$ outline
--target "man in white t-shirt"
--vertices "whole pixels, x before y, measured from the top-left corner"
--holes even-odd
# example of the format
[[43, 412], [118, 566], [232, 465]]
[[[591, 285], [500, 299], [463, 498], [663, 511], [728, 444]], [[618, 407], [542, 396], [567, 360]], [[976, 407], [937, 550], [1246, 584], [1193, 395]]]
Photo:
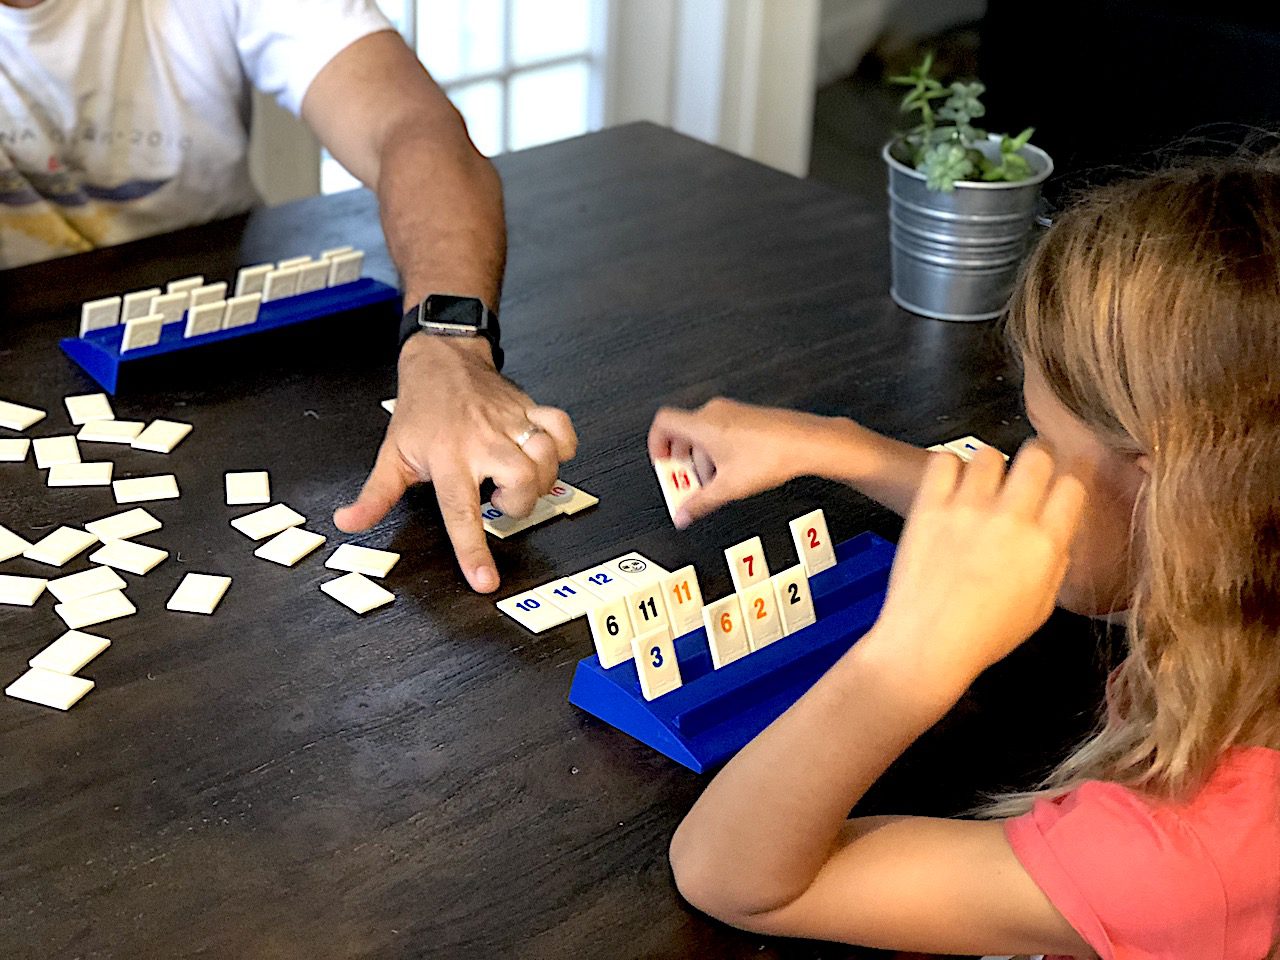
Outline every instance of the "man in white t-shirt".
[[[371, 0], [0, 0], [0, 270], [162, 232], [244, 211], [258, 201], [246, 165], [251, 88], [257, 86], [304, 119], [338, 161], [377, 192], [387, 245], [403, 279], [406, 306], [438, 293], [470, 298], [496, 309], [505, 261], [505, 230], [500, 182], [492, 166], [471, 144], [461, 118]], [[365, 530], [384, 518], [411, 483], [432, 480], [459, 563], [473, 588], [489, 593], [499, 582], [479, 516], [479, 485], [490, 477], [498, 487], [493, 504], [515, 517], [526, 515], [554, 481], [559, 463], [573, 456], [577, 438], [565, 413], [538, 405], [497, 373], [489, 342], [481, 337], [444, 337], [415, 333], [400, 350], [398, 405], [371, 473], [357, 501], [335, 512], [335, 524], [347, 531]]]

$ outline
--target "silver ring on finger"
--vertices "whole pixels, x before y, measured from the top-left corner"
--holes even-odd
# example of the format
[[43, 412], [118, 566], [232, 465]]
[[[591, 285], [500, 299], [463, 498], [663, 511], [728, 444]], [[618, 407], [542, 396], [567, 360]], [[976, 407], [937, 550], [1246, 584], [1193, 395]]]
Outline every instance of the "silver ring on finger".
[[545, 432], [542, 428], [535, 424], [529, 423], [525, 430], [512, 439], [519, 448], [523, 449], [529, 440], [538, 434]]

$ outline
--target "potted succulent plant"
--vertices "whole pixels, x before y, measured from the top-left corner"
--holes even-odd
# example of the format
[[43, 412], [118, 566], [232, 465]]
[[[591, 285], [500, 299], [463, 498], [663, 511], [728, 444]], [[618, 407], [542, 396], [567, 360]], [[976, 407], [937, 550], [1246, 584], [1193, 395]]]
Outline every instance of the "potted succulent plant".
[[904, 113], [919, 113], [919, 123], [887, 144], [881, 153], [889, 169], [892, 296], [896, 303], [913, 313], [944, 320], [984, 320], [999, 316], [1007, 302], [1034, 225], [1041, 185], [1054, 169], [1049, 155], [1030, 144], [1031, 127], [1014, 137], [987, 133], [973, 124], [986, 113], [980, 98], [986, 88], [979, 82], [943, 84], [933, 76], [931, 54], [907, 75], [889, 78], [891, 83], [909, 87], [900, 107]]

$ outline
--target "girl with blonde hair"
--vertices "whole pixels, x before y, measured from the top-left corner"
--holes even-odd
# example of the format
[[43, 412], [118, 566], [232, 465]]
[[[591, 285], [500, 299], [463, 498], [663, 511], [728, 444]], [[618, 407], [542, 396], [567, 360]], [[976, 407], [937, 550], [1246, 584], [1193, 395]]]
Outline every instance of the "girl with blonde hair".
[[[722, 770], [679, 826], [670, 848], [678, 888], [696, 907], [753, 931], [935, 953], [1257, 960], [1271, 953], [1280, 931], [1280, 162], [1262, 157], [1189, 164], [1101, 189], [1060, 216], [1031, 255], [1007, 313], [1008, 338], [1022, 362], [1027, 416], [1037, 435], [1008, 468], [993, 450], [966, 464], [876, 435], [852, 422], [714, 400], [696, 412], [660, 410], [649, 437], [652, 456], [693, 455], [707, 484], [677, 519], [682, 526], [724, 504], [806, 473], [841, 480], [907, 516], [883, 609], [875, 625], [812, 689]], [[1075, 612], [1126, 617], [1128, 653], [1111, 677], [1097, 729], [1034, 792], [1004, 797], [977, 819], [847, 818], [849, 810], [902, 751], [948, 711], [981, 672], [1013, 650], [1042, 625], [1055, 603]]]

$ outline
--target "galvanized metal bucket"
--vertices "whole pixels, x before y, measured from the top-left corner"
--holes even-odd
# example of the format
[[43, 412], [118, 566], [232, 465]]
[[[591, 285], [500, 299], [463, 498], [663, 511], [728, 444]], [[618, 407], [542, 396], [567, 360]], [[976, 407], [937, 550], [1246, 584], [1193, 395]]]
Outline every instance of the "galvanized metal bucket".
[[[889, 171], [891, 265], [891, 297], [904, 309], [930, 318], [958, 321], [988, 320], [999, 316], [1009, 299], [1020, 265], [1027, 252], [1040, 198], [1041, 183], [1053, 172], [1052, 159], [1043, 151], [1028, 144], [1020, 152], [1032, 168], [1033, 176], [1018, 182], [958, 182], [953, 192], [928, 191], [925, 175], [896, 159], [891, 152], [897, 141], [892, 141], [881, 150]], [[999, 153], [999, 137], [993, 136], [978, 148], [995, 159]]]

